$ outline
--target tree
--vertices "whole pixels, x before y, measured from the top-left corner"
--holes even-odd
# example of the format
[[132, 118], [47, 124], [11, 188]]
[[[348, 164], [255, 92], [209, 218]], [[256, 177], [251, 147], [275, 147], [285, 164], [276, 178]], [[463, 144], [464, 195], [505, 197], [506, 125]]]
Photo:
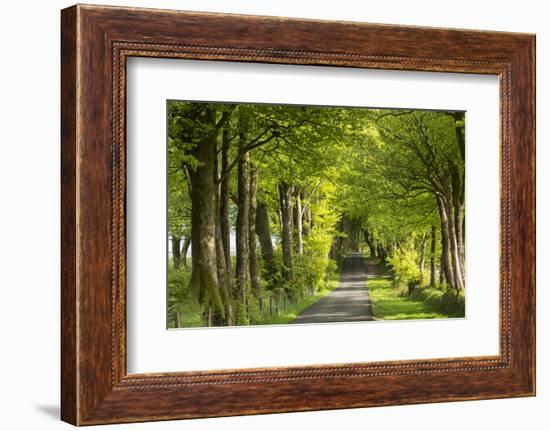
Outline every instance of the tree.
[[271, 228], [270, 230], [269, 211], [267, 205], [265, 202], [259, 200], [257, 204], [255, 222], [255, 228], [259, 241], [262, 259], [264, 266], [265, 277], [270, 283], [276, 278], [276, 267], [274, 259], [274, 255]]
[[192, 273], [190, 283], [190, 290], [195, 298], [204, 308], [208, 320], [211, 324], [214, 312], [222, 319], [226, 318], [224, 299], [228, 296], [221, 294], [218, 282], [216, 250], [216, 226], [218, 222], [216, 216], [216, 191], [217, 187], [215, 176], [217, 137], [219, 131], [229, 118], [231, 111], [226, 111], [218, 118], [218, 111], [215, 106], [198, 104], [174, 104], [169, 115], [170, 134], [173, 146], [181, 152], [181, 168], [187, 179], [187, 186], [191, 199]]
[[259, 265], [257, 255], [256, 230], [257, 198], [257, 191], [258, 171], [254, 164], [250, 162], [249, 183], [249, 209], [248, 220], [249, 260], [249, 268], [251, 287], [255, 295], [256, 299], [260, 299], [260, 292], [261, 286]]

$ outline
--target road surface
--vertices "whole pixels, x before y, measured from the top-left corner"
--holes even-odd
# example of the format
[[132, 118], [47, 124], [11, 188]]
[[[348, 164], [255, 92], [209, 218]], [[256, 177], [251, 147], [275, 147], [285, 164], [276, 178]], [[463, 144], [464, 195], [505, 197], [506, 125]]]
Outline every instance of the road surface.
[[364, 321], [373, 320], [372, 315], [372, 309], [368, 291], [366, 285], [367, 274], [366, 267], [363, 262], [363, 257], [359, 254], [354, 254], [344, 258], [340, 279], [339, 286], [327, 295], [300, 313], [291, 323], [313, 323], [346, 322]]

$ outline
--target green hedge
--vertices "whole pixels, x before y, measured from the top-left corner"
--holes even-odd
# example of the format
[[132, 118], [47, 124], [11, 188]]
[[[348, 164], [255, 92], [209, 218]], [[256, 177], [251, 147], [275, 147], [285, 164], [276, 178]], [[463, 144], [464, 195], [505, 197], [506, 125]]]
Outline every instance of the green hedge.
[[453, 317], [465, 317], [465, 297], [464, 292], [457, 292], [444, 286], [439, 286], [437, 287], [416, 287], [410, 295], [411, 299], [421, 300], [432, 306], [440, 311]]

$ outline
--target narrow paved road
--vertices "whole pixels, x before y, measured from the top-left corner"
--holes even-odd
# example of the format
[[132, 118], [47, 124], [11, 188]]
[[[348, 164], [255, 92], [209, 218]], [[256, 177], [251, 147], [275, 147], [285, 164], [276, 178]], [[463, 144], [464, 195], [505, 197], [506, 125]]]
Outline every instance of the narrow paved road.
[[372, 309], [368, 291], [366, 286], [367, 272], [364, 264], [362, 255], [357, 254], [348, 256], [344, 259], [340, 279], [339, 286], [327, 295], [300, 313], [291, 323], [314, 323], [345, 322], [364, 321], [373, 320], [372, 315]]

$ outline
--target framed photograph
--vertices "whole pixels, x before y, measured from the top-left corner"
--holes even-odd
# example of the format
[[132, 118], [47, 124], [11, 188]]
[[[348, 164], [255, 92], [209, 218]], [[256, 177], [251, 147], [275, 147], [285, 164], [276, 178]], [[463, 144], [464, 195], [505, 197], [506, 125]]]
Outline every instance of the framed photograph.
[[82, 425], [528, 396], [535, 395], [535, 35], [81, 5], [62, 10], [62, 156], [62, 420]]

